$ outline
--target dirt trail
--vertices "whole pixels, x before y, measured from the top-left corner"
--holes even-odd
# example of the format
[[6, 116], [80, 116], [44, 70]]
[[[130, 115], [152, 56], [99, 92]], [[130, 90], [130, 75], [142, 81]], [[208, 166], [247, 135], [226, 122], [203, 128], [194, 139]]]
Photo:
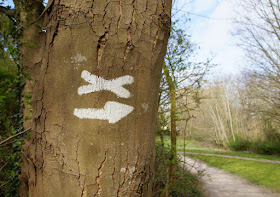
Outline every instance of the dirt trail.
[[[203, 172], [203, 177], [202, 175], [200, 179], [203, 185], [202, 187], [203, 193], [206, 197], [280, 197], [280, 193], [275, 193], [269, 190], [259, 186], [253, 183], [238, 176], [217, 168], [211, 166], [202, 162], [199, 160], [185, 157], [186, 164], [184, 164], [189, 171], [194, 174], [198, 174], [199, 172]], [[183, 154], [180, 154], [182, 158], [183, 160]]]

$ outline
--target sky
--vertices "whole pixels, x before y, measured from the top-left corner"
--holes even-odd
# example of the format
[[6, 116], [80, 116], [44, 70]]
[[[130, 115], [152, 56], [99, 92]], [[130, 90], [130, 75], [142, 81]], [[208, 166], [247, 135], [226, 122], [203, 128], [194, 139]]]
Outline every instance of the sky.
[[197, 59], [203, 61], [208, 58], [212, 58], [212, 63], [217, 64], [217, 66], [211, 70], [212, 73], [217, 74], [226, 74], [230, 75], [239, 73], [243, 65], [243, 52], [240, 48], [236, 46], [236, 39], [232, 36], [233, 28], [233, 22], [232, 20], [235, 16], [233, 1], [229, 0], [177, 0], [173, 8], [174, 18], [179, 18], [183, 20], [188, 17], [191, 19], [188, 23], [183, 22], [181, 28], [185, 29], [186, 33], [191, 34], [191, 40], [197, 44], [200, 48], [198, 52]]
[[[226, 74], [230, 75], [239, 73], [243, 64], [243, 57], [244, 55], [241, 49], [236, 46], [236, 42], [233, 36], [232, 37], [233, 24], [232, 20], [235, 15], [233, 7], [232, 0], [175, 0], [172, 13], [173, 13], [173, 18], [180, 18], [181, 28], [185, 30], [187, 34], [191, 35], [191, 40], [199, 46], [196, 57], [197, 61], [205, 61], [210, 58], [212, 58], [212, 63], [218, 65], [210, 71], [213, 74]], [[6, 1], [11, 5], [13, 5], [11, 0]], [[191, 19], [189, 22], [186, 22], [187, 17]]]

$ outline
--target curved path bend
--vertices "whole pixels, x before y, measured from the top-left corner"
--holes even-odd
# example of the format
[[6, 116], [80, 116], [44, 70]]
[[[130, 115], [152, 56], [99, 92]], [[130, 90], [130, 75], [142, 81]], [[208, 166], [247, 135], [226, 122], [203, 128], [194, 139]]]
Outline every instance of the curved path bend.
[[[240, 177], [234, 174], [232, 174], [221, 169], [213, 167], [197, 159], [189, 158], [190, 157], [185, 157], [185, 167], [192, 173], [197, 175], [202, 172], [203, 176], [199, 176], [202, 183], [202, 193], [207, 197], [280, 197], [280, 193], [276, 193], [269, 190], [251, 182]], [[184, 158], [183, 154], [181, 152], [180, 154], [182, 161]]]

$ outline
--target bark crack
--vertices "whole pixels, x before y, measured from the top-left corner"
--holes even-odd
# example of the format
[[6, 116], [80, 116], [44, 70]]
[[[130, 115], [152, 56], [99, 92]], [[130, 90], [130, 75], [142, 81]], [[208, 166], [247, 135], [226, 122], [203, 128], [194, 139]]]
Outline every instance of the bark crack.
[[123, 63], [123, 67], [125, 63], [127, 58], [128, 54], [134, 47], [132, 40], [132, 34], [133, 34], [132, 32], [133, 26], [135, 22], [135, 13], [136, 15], [135, 8], [135, 4], [134, 6], [135, 0], [133, 0], [132, 3], [133, 7], [132, 12], [132, 18], [129, 26], [127, 30], [127, 40], [126, 47], [124, 52]]
[[100, 37], [98, 41], [97, 54], [97, 67], [100, 68], [100, 64], [102, 59], [103, 54], [108, 38], [109, 34], [107, 30], [105, 33], [105, 34]]
[[170, 27], [168, 19], [169, 18], [165, 12], [166, 0], [162, 0], [162, 8], [160, 16], [158, 20], [158, 30], [157, 30], [155, 38], [153, 42], [152, 53], [152, 57], [153, 57], [155, 53], [155, 49], [159, 38], [159, 34], [160, 34], [162, 29], [167, 26], [167, 28], [171, 28]]
[[126, 162], [127, 164], [124, 175], [124, 179], [122, 183], [121, 185], [120, 183], [117, 193], [117, 197], [122, 197], [123, 189], [124, 184], [127, 182], [129, 175], [129, 170], [130, 166], [129, 159], [129, 151], [127, 151], [127, 157]]
[[160, 25], [159, 24], [158, 29], [156, 33], [156, 35], [153, 42], [152, 53], [152, 58], [154, 56], [155, 50], [159, 36], [161, 29]]
[[92, 5], [90, 8], [91, 14], [92, 12], [92, 16], [93, 18], [91, 22], [90, 20], [89, 27], [90, 25], [90, 30], [95, 33], [93, 26], [93, 24], [95, 20], [94, 7], [94, 0], [93, 0]]
[[85, 177], [83, 187], [81, 197], [87, 197], [88, 191], [87, 193], [86, 180], [86, 175]]
[[116, 163], [117, 151], [116, 153], [113, 160], [113, 164], [114, 168], [113, 169], [112, 175], [113, 189], [115, 186], [115, 177], [116, 167]]
[[79, 152], [78, 154], [79, 144], [81, 140], [79, 140], [77, 144], [76, 155], [76, 160], [77, 164], [78, 174], [79, 184], [81, 188], [81, 182], [80, 177], [81, 179], [80, 167], [80, 163], [78, 157], [79, 159]]
[[130, 185], [130, 189], [129, 196], [132, 197], [133, 195], [134, 188], [135, 182], [137, 176], [138, 168], [140, 160], [140, 148], [138, 148], [137, 151], [137, 160], [135, 165], [135, 169], [132, 176], [132, 180]]
[[[55, 29], [52, 36], [51, 41], [49, 45], [50, 45], [50, 49], [51, 49], [54, 43], [55, 38], [58, 33], [58, 30], [60, 25], [60, 21], [58, 20], [57, 19], [57, 23], [55, 27], [54, 26]], [[59, 6], [60, 2], [60, 0], [58, 3]]]
[[120, 15], [118, 21], [117, 29], [121, 28], [120, 27], [121, 20], [123, 15], [123, 11], [122, 0], [119, 0], [119, 5]]
[[165, 10], [166, 0], [162, 0], [162, 13], [165, 13]]
[[134, 46], [132, 40], [132, 31], [133, 25], [135, 22], [135, 6], [134, 4], [135, 0], [132, 2], [133, 6], [132, 15], [132, 19], [130, 24], [127, 30], [127, 37], [128, 35], [127, 42], [125, 51], [124, 53], [123, 62], [124, 64], [127, 58], [128, 54], [130, 51]]
[[103, 26], [105, 26], [105, 22], [106, 24], [105, 19], [107, 12], [106, 10], [110, 3], [110, 0], [108, 1], [107, 2], [104, 9], [104, 13], [102, 21], [103, 22]]
[[96, 178], [96, 183], [98, 186], [98, 188], [96, 194], [93, 196], [97, 196], [100, 197], [101, 195], [102, 187], [101, 183], [101, 179], [103, 175], [102, 170], [104, 167], [107, 160], [108, 154], [109, 149], [107, 149], [105, 153], [105, 157], [103, 161], [101, 163], [100, 167], [98, 169], [98, 176]]

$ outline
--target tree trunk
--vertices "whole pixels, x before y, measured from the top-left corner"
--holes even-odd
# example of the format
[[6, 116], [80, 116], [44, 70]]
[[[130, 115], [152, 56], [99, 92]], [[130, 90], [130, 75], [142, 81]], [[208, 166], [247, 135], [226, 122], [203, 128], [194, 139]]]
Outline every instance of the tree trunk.
[[[23, 90], [24, 96], [22, 99], [22, 103], [24, 104], [23, 113], [25, 117], [29, 116], [30, 117], [32, 116], [31, 109], [32, 108], [30, 103], [31, 101], [30, 97], [32, 93], [34, 85], [34, 78], [38, 73], [40, 69], [40, 62], [33, 56], [40, 51], [40, 38], [41, 26], [42, 20], [37, 20], [39, 16], [42, 12], [44, 8], [43, 3], [42, 5], [43, 0], [35, 0], [37, 1], [29, 0], [14, 0], [16, 15], [18, 38], [19, 62], [20, 72], [22, 72], [25, 77], [21, 79], [25, 82]], [[24, 122], [24, 128], [31, 128], [31, 119]]]
[[40, 59], [40, 53], [34, 57], [42, 62], [39, 73], [35, 77], [32, 100], [33, 116], [32, 133], [29, 146], [25, 153], [25, 158], [22, 170], [22, 178], [27, 181], [29, 197], [38, 196], [46, 197], [83, 196], [151, 196], [155, 150], [155, 138], [159, 85], [170, 25], [171, 0], [162, 1], [158, 0], [126, 0], [114, 1], [96, 0], [92, 1], [72, 0], [55, 0], [50, 2], [44, 13], [44, 31], [40, 32], [46, 36], [40, 50], [45, 51]]
[[[31, 100], [30, 96], [32, 95], [35, 83], [34, 79], [36, 75], [39, 75], [41, 64], [42, 62], [35, 57], [41, 56], [40, 52], [42, 53], [42, 49], [40, 50], [41, 30], [41, 26], [42, 20], [38, 20], [39, 15], [41, 14], [44, 8], [43, 3], [42, 5], [43, 0], [14, 0], [16, 15], [15, 17], [17, 25], [18, 39], [19, 59], [19, 63], [20, 71], [23, 75], [22, 80], [25, 84], [22, 90], [23, 95], [21, 103], [23, 104], [22, 111], [25, 118], [23, 125], [26, 129], [32, 127], [32, 119], [27, 120], [27, 117], [32, 117], [32, 111]], [[19, 176], [20, 182], [19, 192], [20, 196], [28, 196], [28, 175], [26, 174], [28, 171], [28, 166], [26, 161], [25, 163], [26, 158], [23, 153], [22, 158], [24, 162], [22, 169], [22, 175]], [[30, 142], [26, 142], [23, 148], [28, 148]]]

